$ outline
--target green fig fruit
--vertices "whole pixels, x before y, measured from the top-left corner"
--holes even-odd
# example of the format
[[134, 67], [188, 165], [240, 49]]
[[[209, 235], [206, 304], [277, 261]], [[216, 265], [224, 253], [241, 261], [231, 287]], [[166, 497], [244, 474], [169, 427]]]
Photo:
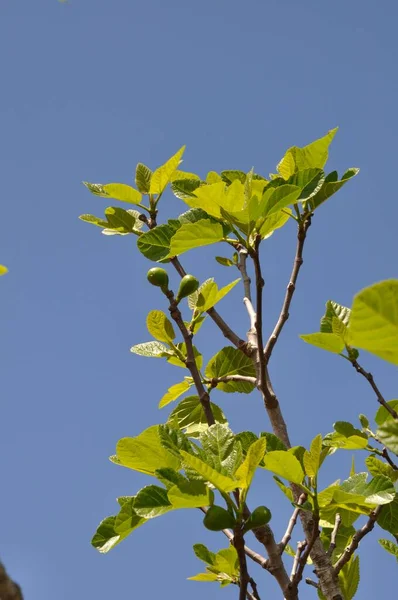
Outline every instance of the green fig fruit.
[[250, 516], [247, 520], [244, 525], [243, 532], [246, 532], [254, 528], [262, 526], [266, 524], [270, 521], [272, 516], [270, 511], [267, 507], [263, 506], [259, 506], [252, 512]]
[[180, 302], [181, 299], [186, 297], [194, 293], [199, 287], [199, 281], [192, 275], [186, 274], [181, 280], [178, 292], [176, 298], [176, 303]]
[[220, 531], [224, 529], [231, 528], [235, 527], [235, 520], [233, 516], [225, 509], [221, 507], [216, 505], [212, 505], [207, 511], [203, 521], [204, 526], [208, 529], [212, 531]]
[[154, 267], [149, 270], [147, 274], [147, 278], [150, 283], [155, 286], [162, 288], [162, 290], [167, 290], [168, 285], [169, 281], [168, 275], [165, 269], [157, 267]]

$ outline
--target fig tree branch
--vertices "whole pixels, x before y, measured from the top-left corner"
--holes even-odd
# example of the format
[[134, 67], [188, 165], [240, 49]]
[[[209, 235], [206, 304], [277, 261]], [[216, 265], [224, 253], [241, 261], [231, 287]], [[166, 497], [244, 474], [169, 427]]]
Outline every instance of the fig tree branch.
[[8, 574], [3, 564], [0, 561], [0, 600], [23, 600], [22, 590], [18, 584], [14, 582]]
[[374, 380], [373, 375], [369, 372], [365, 371], [359, 364], [356, 359], [352, 359], [351, 363], [355, 370], [360, 374], [367, 380], [374, 391], [376, 395], [378, 401], [389, 413], [394, 419], [398, 420], [398, 413], [387, 403], [376, 384]]

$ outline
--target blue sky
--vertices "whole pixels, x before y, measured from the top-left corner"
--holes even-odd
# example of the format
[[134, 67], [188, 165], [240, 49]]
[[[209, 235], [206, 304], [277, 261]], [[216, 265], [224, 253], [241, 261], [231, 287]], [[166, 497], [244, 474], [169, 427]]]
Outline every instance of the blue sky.
[[[100, 520], [117, 509], [116, 496], [133, 494], [149, 480], [107, 461], [118, 439], [166, 419], [156, 408], [161, 395], [180, 375], [172, 366], [129, 354], [130, 345], [148, 339], [144, 323], [148, 309], [165, 308], [156, 290], [145, 283], [149, 264], [139, 255], [131, 238], [109, 238], [77, 219], [83, 213], [101, 214], [107, 203], [90, 195], [80, 181], [131, 182], [137, 161], [155, 167], [187, 143], [184, 168], [198, 173], [233, 168], [270, 173], [288, 146], [306, 144], [338, 124], [341, 128], [332, 146], [329, 170], [360, 166], [361, 174], [319, 210], [309, 234], [304, 266], [290, 319], [272, 361], [272, 380], [288, 417], [293, 443], [306, 445], [319, 432], [326, 434], [337, 419], [355, 420], [360, 411], [372, 416], [378, 407], [369, 387], [344, 361], [303, 344], [297, 334], [314, 331], [329, 297], [347, 305], [356, 291], [378, 280], [398, 276], [396, 230], [398, 212], [395, 188], [398, 88], [396, 74], [396, 3], [386, 0], [382, 10], [369, 0], [324, 2], [283, 0], [204, 0], [197, 2], [150, 0], [73, 0], [63, 5], [54, 0], [2, 0], [0, 7], [0, 50], [3, 57], [1, 108], [2, 215], [0, 225], [0, 259], [11, 271], [1, 282], [0, 342], [2, 398], [2, 429], [0, 451], [3, 486], [0, 504], [0, 556], [29, 599], [47, 600], [77, 598], [156, 597], [172, 589], [174, 598], [236, 597], [236, 590], [185, 581], [201, 568], [191, 549], [193, 542], [206, 542], [212, 550], [225, 546], [224, 539], [203, 529], [199, 515], [184, 510], [147, 524], [105, 557], [90, 547], [90, 538]], [[272, 329], [290, 272], [295, 243], [293, 227], [288, 227], [264, 244], [265, 327]], [[375, 534], [363, 541], [361, 599], [385, 594], [395, 561], [378, 547]], [[232, 397], [216, 394], [234, 429], [270, 430], [259, 397]], [[278, 537], [283, 533], [291, 508], [262, 473], [250, 501], [281, 508], [273, 523]], [[206, 250], [207, 263], [197, 251], [183, 257], [186, 268], [203, 278], [214, 275], [219, 283], [229, 283], [237, 274], [218, 266]], [[362, 364], [373, 371], [387, 399], [396, 397], [397, 369], [364, 354]], [[241, 290], [234, 290], [219, 311], [243, 335], [249, 325], [241, 303]], [[198, 341], [207, 359], [226, 343], [209, 323]], [[329, 470], [323, 474], [323, 485], [348, 475], [350, 455], [330, 459]], [[252, 568], [264, 597], [277, 597], [272, 578]], [[162, 200], [163, 220], [184, 210], [184, 205], [169, 195]], [[316, 598], [315, 589], [303, 587], [301, 598]]]

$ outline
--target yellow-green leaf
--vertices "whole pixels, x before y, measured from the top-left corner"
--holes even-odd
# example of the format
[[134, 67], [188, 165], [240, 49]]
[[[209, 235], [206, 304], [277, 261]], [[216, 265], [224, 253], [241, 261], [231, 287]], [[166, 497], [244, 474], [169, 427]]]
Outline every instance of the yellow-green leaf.
[[8, 268], [6, 266], [2, 265], [0, 265], [0, 276], [4, 275], [8, 272]]
[[159, 403], [158, 408], [162, 408], [167, 405], [171, 402], [177, 399], [190, 388], [191, 384], [185, 380], [176, 384], [175, 384], [169, 388], [167, 392], [162, 398]]
[[244, 461], [240, 466], [235, 473], [235, 477], [239, 480], [239, 487], [247, 490], [250, 486], [256, 469], [262, 460], [266, 449], [267, 441], [264, 436], [256, 441], [250, 446]]
[[120, 201], [135, 204], [140, 204], [142, 199], [142, 195], [139, 191], [128, 185], [119, 183], [111, 183], [103, 186], [107, 196], [115, 199]]
[[221, 223], [215, 223], [209, 219], [202, 219], [194, 223], [188, 222], [181, 225], [181, 226], [171, 239], [169, 257], [177, 256], [189, 250], [200, 247], [220, 242], [224, 237], [223, 229]]
[[174, 508], [197, 508], [210, 505], [210, 490], [202, 481], [191, 481], [183, 482], [183, 481], [171, 487], [168, 491], [168, 498]]
[[213, 484], [220, 491], [228, 493], [237, 488], [238, 482], [227, 476], [223, 475], [198, 458], [182, 450], [180, 453], [185, 463], [196, 471], [207, 481]]
[[168, 467], [174, 469], [179, 470], [180, 466], [180, 462], [178, 458], [167, 451], [162, 445], [160, 439], [157, 424], [145, 430], [140, 434], [133, 438], [128, 437], [120, 439], [116, 447], [116, 454], [119, 464], [128, 468], [148, 474], [153, 476], [157, 469]]
[[185, 150], [185, 146], [184, 146], [164, 164], [153, 172], [151, 179], [150, 188], [150, 194], [158, 194], [162, 193], [170, 181], [173, 175], [181, 161], [182, 156]]
[[318, 472], [320, 464], [320, 460], [322, 448], [322, 436], [323, 435], [319, 434], [312, 440], [311, 444], [310, 451], [304, 453], [303, 459], [305, 471], [307, 476], [311, 477], [315, 477]]
[[271, 471], [275, 474], [293, 483], [301, 484], [304, 477], [304, 472], [298, 459], [290, 453], [283, 451], [273, 451], [268, 453], [264, 456], [263, 463], [264, 468]]
[[353, 302], [349, 327], [349, 335], [350, 345], [366, 350], [398, 366], [398, 279], [392, 279], [377, 283], [363, 290], [356, 295]]
[[258, 228], [260, 234], [263, 239], [265, 239], [271, 236], [275, 230], [281, 228], [289, 219], [292, 213], [289, 208], [285, 208], [268, 216], [264, 219], [259, 219], [259, 223]]
[[175, 333], [171, 322], [163, 312], [159, 310], [154, 310], [149, 312], [146, 321], [147, 328], [150, 334], [157, 340], [161, 342], [171, 343], [175, 338]]
[[330, 352], [340, 354], [343, 350], [345, 346], [344, 341], [337, 335], [333, 333], [323, 333], [319, 332], [321, 333], [306, 334], [299, 337], [305, 341], [305, 342]]

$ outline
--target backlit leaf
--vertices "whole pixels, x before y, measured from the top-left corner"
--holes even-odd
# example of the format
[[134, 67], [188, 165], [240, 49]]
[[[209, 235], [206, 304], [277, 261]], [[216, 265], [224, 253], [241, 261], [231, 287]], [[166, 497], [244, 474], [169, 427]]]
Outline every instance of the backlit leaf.
[[171, 322], [163, 312], [159, 310], [154, 310], [149, 312], [146, 321], [148, 331], [157, 341], [169, 343], [175, 339], [175, 333]]
[[180, 162], [186, 146], [184, 146], [164, 164], [153, 172], [150, 184], [150, 194], [159, 194], [163, 192], [167, 185], [170, 181]]
[[160, 440], [158, 426], [156, 425], [150, 427], [134, 438], [128, 437], [119, 440], [116, 447], [116, 454], [120, 464], [128, 468], [148, 474], [153, 476], [157, 469], [166, 467], [179, 470], [180, 460], [165, 449], [162, 445]]

